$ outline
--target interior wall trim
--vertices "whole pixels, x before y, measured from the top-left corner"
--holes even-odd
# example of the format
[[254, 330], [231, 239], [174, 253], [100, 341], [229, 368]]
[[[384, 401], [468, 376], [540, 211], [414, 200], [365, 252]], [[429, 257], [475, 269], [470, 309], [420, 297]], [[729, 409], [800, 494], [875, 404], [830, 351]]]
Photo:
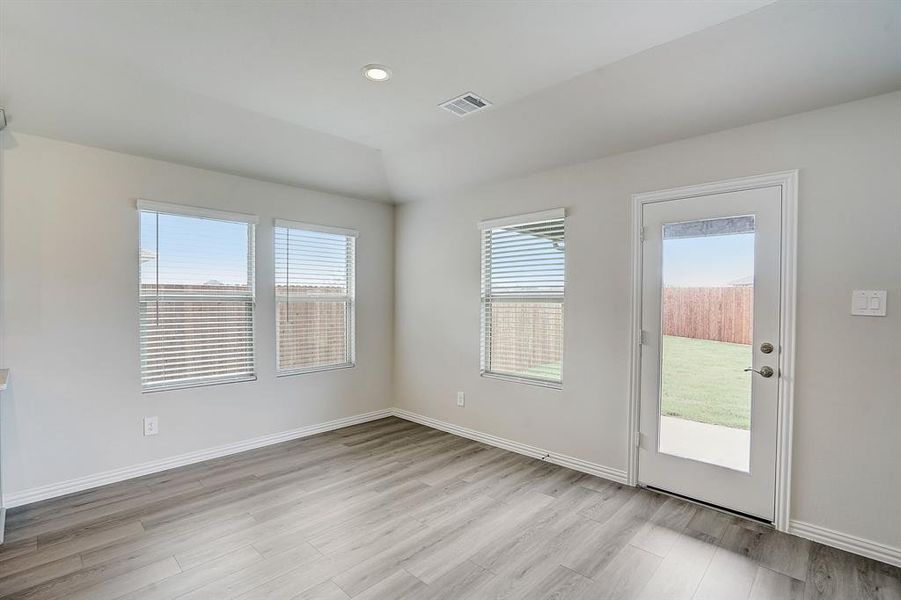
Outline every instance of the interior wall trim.
[[400, 408], [392, 408], [394, 416], [503, 449], [531, 457], [545, 460], [547, 462], [620, 483], [627, 484], [627, 475], [625, 470], [613, 468], [566, 455], [549, 451], [538, 447], [510, 440], [429, 417]]
[[896, 566], [901, 567], [901, 548], [894, 547], [837, 531], [802, 521], [790, 520], [788, 533], [872, 559]]
[[20, 506], [110, 484], [234, 454], [283, 442], [301, 438], [391, 416], [392, 412], [389, 408], [360, 414], [237, 442], [117, 469], [6, 494], [2, 498], [2, 505], [7, 508]]

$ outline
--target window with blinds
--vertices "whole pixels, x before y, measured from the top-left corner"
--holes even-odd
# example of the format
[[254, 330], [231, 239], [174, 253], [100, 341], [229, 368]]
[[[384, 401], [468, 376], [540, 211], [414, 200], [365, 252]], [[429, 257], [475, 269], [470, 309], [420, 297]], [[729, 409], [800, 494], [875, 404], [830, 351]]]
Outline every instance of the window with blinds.
[[355, 304], [354, 297], [355, 245], [357, 231], [277, 220], [274, 231], [277, 350], [277, 367], [279, 376], [355, 366], [354, 337]]
[[564, 213], [563, 209], [488, 221], [479, 224], [482, 231], [481, 252], [482, 259], [481, 316], [481, 369], [483, 374], [553, 386], [562, 386], [562, 372], [565, 262]]
[[139, 201], [140, 225], [140, 341], [141, 383], [144, 391], [150, 391], [254, 379], [254, 249], [255, 217], [144, 201]]

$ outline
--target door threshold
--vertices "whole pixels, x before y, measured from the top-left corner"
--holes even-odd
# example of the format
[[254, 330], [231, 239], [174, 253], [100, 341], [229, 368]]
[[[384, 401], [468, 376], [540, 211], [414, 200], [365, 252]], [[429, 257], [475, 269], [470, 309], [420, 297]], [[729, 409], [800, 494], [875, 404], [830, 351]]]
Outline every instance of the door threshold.
[[653, 486], [647, 485], [641, 485], [639, 486], [655, 492], [687, 501], [719, 512], [738, 517], [771, 527], [774, 527], [774, 523], [770, 520], [717, 505]]

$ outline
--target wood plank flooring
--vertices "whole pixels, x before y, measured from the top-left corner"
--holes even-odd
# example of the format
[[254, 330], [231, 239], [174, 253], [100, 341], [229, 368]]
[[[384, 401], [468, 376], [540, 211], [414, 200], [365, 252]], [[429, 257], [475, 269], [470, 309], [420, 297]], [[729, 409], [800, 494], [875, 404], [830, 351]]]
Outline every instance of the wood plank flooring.
[[7, 519], [7, 542], [0, 547], [0, 597], [14, 599], [111, 600], [115, 599], [456, 600], [476, 599], [639, 600], [901, 599], [901, 570], [649, 491], [627, 487], [394, 418], [389, 418], [10, 510]]

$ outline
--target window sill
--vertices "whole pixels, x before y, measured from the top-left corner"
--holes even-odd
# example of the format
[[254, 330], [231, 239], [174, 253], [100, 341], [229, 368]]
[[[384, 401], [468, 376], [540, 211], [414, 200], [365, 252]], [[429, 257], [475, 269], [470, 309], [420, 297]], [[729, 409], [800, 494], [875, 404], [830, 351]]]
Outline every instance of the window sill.
[[563, 386], [562, 382], [555, 382], [508, 375], [499, 374], [488, 372], [482, 372], [481, 376], [485, 378], [494, 379], [515, 383], [553, 389], [558, 390], [562, 390]]
[[342, 363], [344, 364], [322, 366], [303, 369], [290, 370], [280, 371], [276, 373], [276, 377], [287, 377], [327, 371], [331, 371], [355, 368], [356, 364], [354, 363]]
[[152, 393], [202, 387], [239, 383], [253, 381], [257, 380], [257, 375], [251, 376], [244, 376], [237, 378], [223, 379], [219, 380], [164, 384], [156, 386], [142, 388], [142, 393]]

